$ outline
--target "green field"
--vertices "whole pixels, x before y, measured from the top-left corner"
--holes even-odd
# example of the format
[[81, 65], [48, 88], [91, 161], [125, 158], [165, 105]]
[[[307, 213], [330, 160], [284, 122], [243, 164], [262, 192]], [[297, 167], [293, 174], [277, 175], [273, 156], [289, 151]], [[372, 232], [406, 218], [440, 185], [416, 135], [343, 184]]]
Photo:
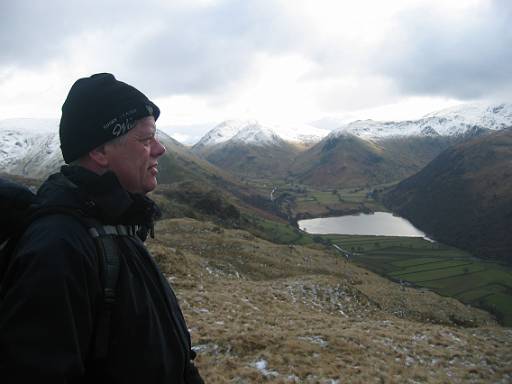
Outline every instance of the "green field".
[[313, 236], [300, 231], [287, 223], [281, 223], [259, 217], [252, 215], [244, 215], [244, 219], [248, 225], [245, 229], [260, 237], [273, 242], [283, 244], [290, 244], [305, 245], [313, 243]]
[[262, 179], [258, 180], [246, 180], [245, 184], [262, 196], [266, 197], [270, 195], [271, 191], [275, 188], [274, 198], [277, 200], [281, 197], [285, 196], [287, 202], [292, 204], [293, 215], [306, 213], [315, 216], [324, 216], [332, 210], [351, 212], [371, 210], [372, 211], [387, 211], [382, 205], [369, 196], [375, 187], [369, 188], [323, 189], [316, 189], [312, 187], [293, 182], [287, 182], [283, 180]]
[[353, 253], [351, 259], [356, 263], [396, 281], [401, 281], [417, 286], [428, 288], [442, 295], [454, 297], [465, 303], [488, 310], [495, 314], [501, 323], [508, 326], [512, 326], [512, 267], [494, 262], [477, 259], [466, 252], [438, 243], [432, 243], [420, 238], [331, 235], [326, 237], [333, 243]]

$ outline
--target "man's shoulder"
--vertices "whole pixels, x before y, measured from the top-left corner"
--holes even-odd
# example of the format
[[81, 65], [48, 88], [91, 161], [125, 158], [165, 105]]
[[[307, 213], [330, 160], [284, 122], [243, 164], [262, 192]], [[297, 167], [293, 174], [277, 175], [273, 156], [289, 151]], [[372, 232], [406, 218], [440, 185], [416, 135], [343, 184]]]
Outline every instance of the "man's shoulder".
[[9, 270], [11, 275], [16, 277], [40, 275], [39, 279], [59, 279], [86, 274], [96, 274], [98, 267], [97, 249], [92, 237], [88, 232], [86, 227], [75, 217], [61, 213], [55, 213], [36, 218], [13, 244], [12, 253], [9, 257]]
[[67, 212], [66, 210], [50, 210], [47, 212], [43, 212], [35, 215], [35, 217], [28, 227], [28, 230], [32, 229], [32, 230], [36, 229], [40, 231], [51, 232], [54, 234], [71, 234], [79, 232], [80, 235], [84, 230], [86, 233], [86, 218], [81, 218], [80, 214], [72, 211]]
[[55, 212], [38, 216], [29, 224], [19, 241], [21, 249], [75, 249], [79, 251], [89, 252], [94, 246], [93, 240], [87, 229], [85, 222], [77, 215], [60, 212]]

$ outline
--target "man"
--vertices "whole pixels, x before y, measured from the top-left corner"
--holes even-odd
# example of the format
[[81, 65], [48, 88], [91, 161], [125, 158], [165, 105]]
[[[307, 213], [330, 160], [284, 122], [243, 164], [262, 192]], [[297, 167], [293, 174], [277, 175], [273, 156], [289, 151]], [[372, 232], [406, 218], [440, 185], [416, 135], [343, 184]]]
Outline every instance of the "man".
[[[52, 175], [40, 188], [37, 195], [40, 207], [61, 210], [35, 219], [24, 233], [14, 254], [2, 283], [0, 294], [0, 382], [102, 383], [204, 383], [192, 361], [196, 354], [191, 349], [189, 333], [174, 293], [142, 243], [153, 227], [153, 220], [160, 215], [156, 205], [145, 195], [157, 186], [158, 159], [166, 150], [156, 137], [155, 121], [159, 118], [159, 108], [137, 89], [116, 79], [112, 74], [97, 74], [80, 80], [73, 85], [63, 106], [60, 127], [61, 150], [66, 164], [59, 173]], [[105, 274], [97, 246], [80, 217], [66, 212], [78, 212], [82, 216], [111, 227], [130, 226], [137, 235], [114, 237], [119, 260], [113, 302], [106, 332], [100, 325], [105, 315]]]

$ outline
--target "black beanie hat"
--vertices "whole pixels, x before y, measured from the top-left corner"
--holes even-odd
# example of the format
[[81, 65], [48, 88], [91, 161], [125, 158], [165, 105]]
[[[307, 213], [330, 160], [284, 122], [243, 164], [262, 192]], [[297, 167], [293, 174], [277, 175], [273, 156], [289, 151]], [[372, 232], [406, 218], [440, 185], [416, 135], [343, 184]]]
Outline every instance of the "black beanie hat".
[[111, 73], [100, 73], [87, 78], [81, 78], [74, 83], [62, 107], [62, 114], [59, 130], [62, 154], [65, 162], [69, 163], [83, 156], [93, 149], [102, 144], [126, 133], [134, 126], [136, 120], [152, 115], [157, 120], [160, 114], [160, 109], [142, 93], [135, 88], [123, 82], [117, 80]]

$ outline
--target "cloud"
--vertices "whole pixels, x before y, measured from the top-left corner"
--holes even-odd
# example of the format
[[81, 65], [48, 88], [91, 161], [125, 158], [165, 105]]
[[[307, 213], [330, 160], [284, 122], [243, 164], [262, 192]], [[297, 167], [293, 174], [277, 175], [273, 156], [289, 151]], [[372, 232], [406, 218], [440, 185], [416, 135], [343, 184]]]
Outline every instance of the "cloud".
[[199, 124], [179, 125], [175, 125], [159, 126], [159, 130], [161, 130], [176, 140], [183, 144], [188, 145], [192, 145], [199, 141], [204, 134], [211, 129], [218, 123], [210, 122], [212, 123]]
[[[108, 27], [114, 28], [119, 21], [115, 14], [121, 9], [127, 9], [126, 19], [133, 19], [137, 14], [136, 10], [127, 6], [122, 7], [124, 3], [119, 0], [107, 2], [87, 2], [59, 0], [43, 1], [21, 0], [17, 1], [0, 1], [0, 14], [2, 14], [2, 23], [0, 23], [0, 48], [2, 52], [0, 59], [0, 65], [27, 68], [32, 68], [44, 65], [48, 61], [57, 59], [67, 51], [69, 39], [82, 33]], [[121, 22], [125, 21], [121, 17]]]
[[112, 72], [121, 80], [132, 84], [160, 103], [168, 99], [168, 120], [185, 124], [239, 117], [245, 113], [257, 118], [296, 117], [313, 120], [327, 113], [345, 113], [397, 103], [402, 99], [420, 97], [457, 100], [494, 96], [512, 97], [512, 71], [508, 68], [512, 58], [512, 3], [506, 0], [402, 0], [345, 2], [337, 0], [306, 0], [294, 1], [272, 0], [148, 0], [143, 2], [131, 0], [59, 0], [45, 1], [17, 0], [0, 2], [0, 114], [14, 115], [20, 111], [37, 110], [39, 115], [52, 108], [57, 111], [72, 83], [78, 78], [97, 72]]
[[170, 21], [166, 21], [153, 35], [148, 37], [133, 50], [130, 60], [133, 64], [130, 68], [149, 81], [156, 94], [200, 94], [220, 92], [226, 92], [229, 87], [238, 83], [246, 76], [255, 70], [254, 64], [258, 55], [268, 52], [279, 54], [291, 45], [291, 31], [287, 30], [282, 21], [278, 7], [270, 7], [267, 1], [252, 2], [242, 1], [225, 1], [215, 6], [192, 10], [186, 9], [173, 13]]
[[510, 65], [512, 61], [512, 3], [505, 0], [489, 2], [482, 2], [473, 7], [447, 15], [436, 12], [436, 9], [422, 7], [402, 13], [399, 19], [394, 38], [386, 41], [373, 59], [374, 69], [391, 78], [404, 94], [453, 97], [464, 100], [491, 97], [497, 95], [512, 97], [512, 71]]
[[58, 62], [64, 66], [80, 65], [82, 72], [113, 71], [122, 79], [136, 83], [144, 83], [154, 96], [181, 94], [202, 94], [222, 91], [254, 71], [253, 64], [255, 57], [264, 52], [278, 53], [292, 46], [292, 32], [283, 21], [282, 9], [276, 2], [264, 0], [256, 2], [236, 0], [212, 1], [173, 1], [128, 2], [117, 0], [112, 2], [92, 1], [67, 1], [37, 2], [22, 0], [1, 3], [0, 13], [4, 16], [0, 28], [0, 48], [2, 52], [0, 66], [32, 69], [43, 66], [49, 62]]

